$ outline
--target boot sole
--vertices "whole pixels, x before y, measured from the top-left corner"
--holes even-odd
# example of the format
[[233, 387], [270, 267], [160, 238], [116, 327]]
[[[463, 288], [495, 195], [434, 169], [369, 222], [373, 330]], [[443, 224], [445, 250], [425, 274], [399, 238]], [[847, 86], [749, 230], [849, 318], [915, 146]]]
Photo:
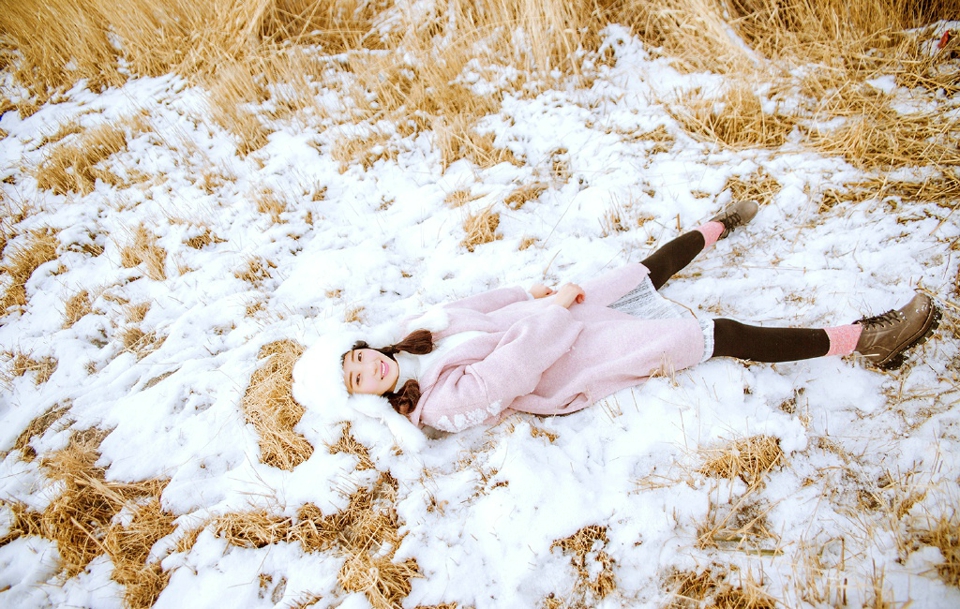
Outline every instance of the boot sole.
[[942, 312], [936, 301], [932, 301], [932, 305], [931, 314], [928, 319], [929, 323], [923, 333], [911, 341], [888, 359], [874, 364], [879, 369], [888, 371], [898, 369], [905, 363], [907, 356], [907, 352], [920, 345], [924, 344], [938, 327], [942, 316]]

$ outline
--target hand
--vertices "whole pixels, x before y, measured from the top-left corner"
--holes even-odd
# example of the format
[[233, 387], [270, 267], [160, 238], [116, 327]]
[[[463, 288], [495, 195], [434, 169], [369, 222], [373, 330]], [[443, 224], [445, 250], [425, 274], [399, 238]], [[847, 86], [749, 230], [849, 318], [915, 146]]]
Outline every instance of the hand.
[[555, 296], [555, 303], [560, 305], [568, 309], [575, 303], [582, 303], [585, 297], [585, 293], [579, 285], [568, 283], [561, 287]]
[[549, 296], [555, 293], [552, 289], [544, 285], [540, 284], [535, 284], [529, 289], [529, 293], [536, 299], [545, 298], [543, 297]]

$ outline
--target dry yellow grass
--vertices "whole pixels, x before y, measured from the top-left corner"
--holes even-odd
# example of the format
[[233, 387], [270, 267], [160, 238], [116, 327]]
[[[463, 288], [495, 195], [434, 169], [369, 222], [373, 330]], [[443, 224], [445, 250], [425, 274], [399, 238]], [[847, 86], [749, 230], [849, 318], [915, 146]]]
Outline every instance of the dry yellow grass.
[[262, 190], [253, 197], [255, 202], [257, 211], [262, 214], [268, 216], [273, 224], [279, 224], [284, 221], [282, 219], [282, 214], [288, 211], [286, 202], [276, 193], [270, 190]]
[[107, 170], [97, 165], [102, 161], [127, 147], [127, 137], [124, 124], [116, 125], [104, 124], [85, 131], [76, 140], [57, 144], [36, 170], [36, 179], [40, 188], [50, 190], [57, 194], [77, 193], [88, 194], [94, 190], [97, 179], [116, 184], [119, 179]]
[[305, 504], [294, 518], [274, 515], [264, 510], [225, 514], [214, 519], [211, 524], [216, 534], [234, 546], [256, 548], [276, 543], [300, 543], [306, 553], [334, 549], [346, 557], [338, 576], [338, 582], [344, 590], [364, 593], [371, 605], [377, 609], [391, 609], [398, 606], [411, 590], [410, 579], [420, 576], [416, 561], [412, 559], [395, 563], [393, 557], [402, 540], [399, 530], [400, 524], [393, 506], [396, 501], [397, 483], [389, 474], [382, 473], [372, 487], [359, 489], [350, 496], [348, 506], [342, 511], [326, 516], [313, 504]]
[[26, 284], [34, 272], [43, 264], [58, 259], [57, 251], [59, 244], [56, 234], [51, 230], [32, 232], [24, 245], [14, 245], [10, 253], [5, 252], [5, 261], [0, 267], [0, 271], [9, 277], [9, 281], [0, 300], [0, 315], [12, 306], [25, 306], [27, 302]]
[[570, 562], [576, 572], [576, 581], [573, 591], [573, 606], [592, 606], [604, 598], [616, 589], [616, 580], [613, 570], [614, 560], [604, 549], [608, 543], [606, 526], [593, 525], [582, 528], [569, 537], [554, 541], [551, 545], [551, 549], [558, 548], [565, 554], [570, 556]]
[[461, 243], [468, 251], [473, 252], [478, 245], [499, 240], [502, 236], [496, 232], [499, 225], [499, 213], [493, 212], [490, 207], [478, 213], [470, 215], [464, 222], [464, 226], [465, 236]]
[[672, 571], [664, 578], [663, 586], [671, 596], [670, 603], [665, 606], [669, 609], [694, 609], [704, 606], [719, 609], [775, 609], [777, 602], [762, 590], [754, 580], [752, 574], [748, 571], [745, 577], [741, 577], [740, 586], [735, 586], [726, 581], [730, 576], [725, 572], [712, 567], [701, 572], [689, 571], [684, 572]]
[[252, 424], [258, 433], [261, 452], [260, 459], [263, 463], [290, 471], [312, 455], [313, 447], [293, 429], [303, 415], [304, 409], [292, 396], [292, 369], [305, 348], [293, 340], [282, 340], [262, 346], [258, 358], [261, 363], [253, 375], [241, 401], [241, 407], [248, 423]]
[[159, 499], [160, 488], [145, 501], [137, 501], [131, 506], [132, 518], [126, 527], [114, 522], [107, 530], [102, 543], [114, 566], [111, 578], [125, 587], [124, 600], [126, 606], [131, 608], [152, 607], [167, 584], [171, 574], [162, 570], [158, 562], [149, 562], [149, 554], [155, 542], [174, 531], [173, 515], [163, 511]]
[[136, 326], [132, 326], [122, 331], [120, 336], [124, 351], [132, 353], [140, 360], [158, 349], [163, 343], [166, 337], [158, 335], [155, 331], [147, 332]]
[[395, 145], [391, 145], [391, 135], [380, 132], [374, 132], [366, 135], [355, 135], [344, 133], [336, 139], [331, 148], [330, 154], [339, 164], [340, 172], [344, 174], [352, 165], [359, 165], [368, 171], [377, 161], [397, 159], [398, 150]]
[[0, 500], [0, 505], [8, 504], [11, 511], [12, 521], [9, 525], [8, 532], [2, 537], [0, 537], [0, 548], [14, 540], [24, 536], [38, 536], [43, 534], [41, 513], [29, 510], [27, 506], [21, 503], [10, 503], [6, 501]]
[[233, 272], [236, 278], [249, 283], [255, 287], [259, 287], [263, 281], [270, 278], [272, 269], [278, 268], [275, 262], [260, 258], [252, 258], [247, 261], [245, 268]]
[[210, 245], [224, 242], [225, 240], [213, 233], [212, 229], [207, 226], [201, 226], [197, 228], [198, 233], [190, 237], [185, 242], [186, 245], [194, 249], [201, 250]]
[[231, 545], [248, 548], [261, 548], [274, 543], [294, 541], [293, 523], [292, 518], [274, 515], [265, 510], [257, 510], [249, 512], [235, 512], [222, 515], [216, 518], [210, 523], [216, 535], [227, 540]]
[[783, 145], [795, 127], [796, 119], [786, 114], [767, 112], [763, 106], [764, 100], [756, 93], [753, 83], [743, 80], [730, 85], [717, 100], [710, 97], [698, 96], [678, 101], [671, 110], [678, 122], [689, 132], [704, 140], [734, 149], [757, 148], [777, 148]]
[[730, 479], [739, 478], [752, 489], [762, 485], [767, 474], [775, 467], [784, 463], [785, 458], [777, 438], [769, 436], [752, 436], [734, 440], [719, 448], [703, 450], [704, 462], [699, 471], [706, 475]]
[[547, 184], [540, 182], [535, 182], [531, 184], [521, 186], [515, 189], [504, 199], [504, 203], [513, 210], [518, 210], [524, 206], [527, 202], [536, 199], [548, 188]]
[[[60, 565], [68, 578], [82, 572], [92, 559], [106, 552], [114, 566], [112, 578], [125, 587], [125, 604], [130, 607], [150, 607], [166, 585], [169, 575], [162, 572], [158, 563], [147, 563], [149, 553], [155, 542], [173, 531], [173, 515], [162, 511], [158, 500], [167, 482], [159, 480], [151, 480], [135, 483], [104, 481], [104, 470], [96, 466], [99, 445], [105, 433], [96, 429], [73, 434], [67, 447], [44, 457], [41, 464], [46, 474], [63, 485], [63, 491], [41, 514], [27, 518], [22, 513], [18, 519], [19, 533], [40, 535], [57, 543]], [[114, 518], [122, 510], [128, 510], [131, 516], [128, 526], [123, 526]]]
[[218, 69], [215, 79], [211, 79], [208, 85], [212, 115], [217, 123], [235, 136], [238, 153], [243, 157], [267, 144], [268, 130], [261, 122], [252, 106], [266, 100], [268, 94], [257, 77], [258, 60], [252, 59], [244, 62], [237, 61], [227, 62]]
[[943, 560], [936, 568], [938, 576], [948, 585], [960, 588], [960, 514], [955, 505], [945, 509], [937, 514], [926, 513], [914, 519], [908, 527], [909, 537], [912, 543], [917, 547], [926, 545], [936, 547], [941, 553]]
[[6, 5], [0, 17], [0, 31], [10, 46], [17, 49], [23, 59], [15, 64], [14, 75], [18, 82], [26, 87], [44, 103], [53, 92], [64, 89], [81, 78], [88, 78], [90, 88], [96, 90], [123, 82], [125, 78], [118, 71], [117, 58], [118, 54], [108, 39], [108, 29], [103, 27], [103, 18], [90, 1], [71, 2], [59, 1], [24, 0]]
[[56, 422], [64, 416], [69, 409], [69, 404], [62, 404], [51, 408], [42, 414], [34, 418], [18, 436], [14, 444], [14, 450], [20, 450], [22, 458], [26, 461], [30, 461], [36, 456], [35, 452], [29, 445], [30, 440], [35, 437], [40, 437]]
[[92, 303], [89, 291], [84, 289], [74, 294], [67, 299], [64, 304], [64, 320], [62, 326], [65, 329], [72, 327], [75, 323], [88, 314], [92, 312]]
[[162, 281], [166, 279], [166, 250], [158, 244], [158, 238], [142, 224], [130, 233], [129, 241], [120, 247], [120, 264], [125, 268], [131, 268], [141, 265], [147, 277], [156, 281]]
[[358, 460], [358, 464], [356, 468], [359, 471], [371, 469], [375, 469], [374, 465], [365, 446], [357, 441], [350, 432], [351, 426], [349, 422], [343, 424], [341, 435], [337, 442], [329, 447], [330, 454], [343, 453], [354, 455]]
[[459, 208], [475, 200], [480, 197], [474, 195], [467, 189], [460, 189], [449, 192], [444, 199], [446, 205], [452, 208]]
[[733, 201], [755, 200], [762, 206], [770, 204], [781, 189], [780, 183], [761, 168], [746, 176], [733, 176], [728, 179], [723, 187], [723, 191], [730, 190]]
[[52, 375], [56, 371], [58, 364], [56, 358], [49, 356], [45, 356], [35, 359], [28, 353], [17, 352], [3, 354], [10, 360], [9, 369], [9, 373], [4, 375], [10, 378], [23, 376], [29, 372], [33, 374], [35, 384], [38, 385], [45, 383]]
[[127, 323], [139, 323], [143, 321], [151, 307], [150, 301], [144, 301], [139, 303], [129, 303], [124, 306], [124, 318]]

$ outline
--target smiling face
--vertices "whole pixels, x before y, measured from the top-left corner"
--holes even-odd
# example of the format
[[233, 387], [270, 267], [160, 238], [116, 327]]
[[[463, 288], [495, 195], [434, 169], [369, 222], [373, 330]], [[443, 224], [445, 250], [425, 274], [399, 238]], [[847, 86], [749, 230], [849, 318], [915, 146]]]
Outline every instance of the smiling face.
[[343, 375], [345, 386], [350, 394], [364, 394], [383, 395], [394, 390], [399, 377], [399, 369], [397, 363], [389, 357], [373, 349], [363, 348], [351, 350], [345, 354], [343, 361]]

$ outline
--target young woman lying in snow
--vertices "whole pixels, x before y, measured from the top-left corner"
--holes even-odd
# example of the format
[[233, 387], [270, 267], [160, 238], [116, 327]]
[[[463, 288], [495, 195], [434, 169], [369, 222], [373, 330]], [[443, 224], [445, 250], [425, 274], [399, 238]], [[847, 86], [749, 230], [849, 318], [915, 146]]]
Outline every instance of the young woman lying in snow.
[[[941, 313], [931, 298], [919, 293], [902, 308], [849, 324], [821, 329], [755, 327], [727, 319], [700, 319], [660, 296], [657, 290], [699, 253], [755, 217], [759, 206], [753, 201], [737, 203], [702, 226], [671, 241], [642, 262], [617, 269], [580, 286], [568, 283], [555, 292], [539, 284], [526, 291], [518, 287], [498, 289], [454, 302], [405, 324], [406, 336], [397, 344], [372, 349], [357, 336], [328, 334], [306, 351], [294, 368], [294, 397], [306, 405], [322, 408], [334, 400], [344, 400], [370, 415], [386, 408], [381, 397], [413, 424], [455, 433], [473, 425], [496, 422], [513, 410], [547, 416], [569, 414], [621, 389], [638, 385], [654, 374], [684, 369], [713, 357], [728, 356], [759, 362], [780, 362], [855, 353], [879, 368], [890, 369], [902, 364], [905, 350], [924, 341], [936, 327]], [[397, 433], [397, 415], [390, 426]]]

